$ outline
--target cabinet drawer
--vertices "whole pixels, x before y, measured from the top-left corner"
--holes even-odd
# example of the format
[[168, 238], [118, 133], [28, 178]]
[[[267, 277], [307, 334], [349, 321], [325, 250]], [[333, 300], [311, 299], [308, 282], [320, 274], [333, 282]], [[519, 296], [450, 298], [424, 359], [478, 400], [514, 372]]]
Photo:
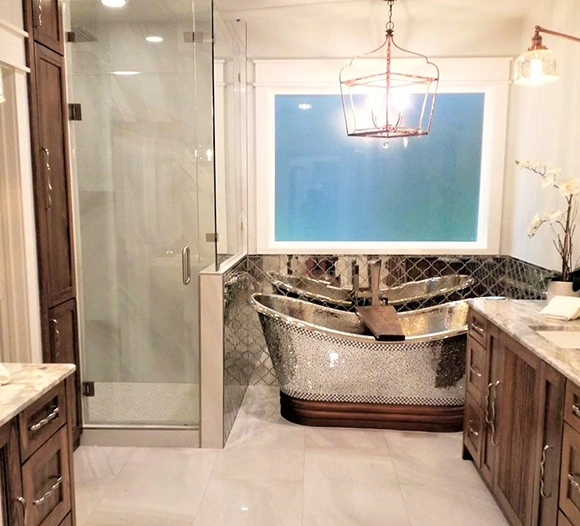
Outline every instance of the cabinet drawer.
[[573, 524], [580, 525], [580, 434], [567, 424], [564, 424], [564, 433], [562, 447], [562, 457], [560, 481], [560, 492], [559, 507]]
[[470, 337], [471, 337], [484, 347], [486, 347], [487, 324], [487, 320], [482, 316], [471, 309], [469, 312], [468, 321], [468, 333]]
[[64, 426], [54, 435], [33, 455], [22, 465], [22, 474], [25, 499], [28, 504], [28, 514], [29, 518], [27, 526], [59, 525], [71, 510], [71, 497], [68, 434], [67, 426]]
[[558, 516], [558, 526], [574, 526], [566, 517], [563, 513], [560, 512]]
[[476, 402], [480, 407], [484, 407], [486, 397], [489, 374], [488, 365], [488, 353], [486, 349], [470, 336], [467, 339], [467, 357], [466, 380], [466, 391], [471, 394]]
[[468, 393], [465, 400], [464, 423], [463, 438], [465, 446], [473, 458], [477, 467], [481, 466], [481, 455], [484, 432], [485, 432], [485, 422], [484, 413], [478, 403], [474, 400], [472, 396]]
[[72, 526], [72, 513], [68, 513], [70, 514], [61, 522], [59, 526]]
[[580, 388], [567, 379], [566, 386], [566, 390], [564, 412], [564, 420], [580, 434]]
[[65, 389], [63, 381], [59, 385], [44, 395], [20, 414], [19, 419], [21, 454], [22, 462], [27, 459], [58, 429], [66, 422], [67, 416], [67, 410], [65, 398]]

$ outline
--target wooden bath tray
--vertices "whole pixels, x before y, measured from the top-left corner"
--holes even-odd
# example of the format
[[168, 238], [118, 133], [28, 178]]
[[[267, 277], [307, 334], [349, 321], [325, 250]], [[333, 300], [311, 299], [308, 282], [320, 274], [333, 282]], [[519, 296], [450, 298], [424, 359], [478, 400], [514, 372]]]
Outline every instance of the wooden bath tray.
[[356, 307], [356, 312], [360, 319], [368, 328], [378, 341], [405, 341], [405, 336], [396, 311], [392, 306], [366, 306], [362, 307]]

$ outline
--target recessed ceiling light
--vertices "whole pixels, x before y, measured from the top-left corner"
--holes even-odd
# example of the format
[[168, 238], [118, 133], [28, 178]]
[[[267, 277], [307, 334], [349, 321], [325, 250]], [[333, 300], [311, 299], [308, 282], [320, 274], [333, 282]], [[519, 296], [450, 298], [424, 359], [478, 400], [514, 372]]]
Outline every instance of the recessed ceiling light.
[[102, 4], [108, 7], [113, 7], [115, 8], [122, 7], [126, 4], [126, 0], [101, 0]]
[[163, 42], [164, 39], [162, 37], [158, 36], [148, 36], [147, 38], [146, 36], [146, 41], [153, 43], [158, 43]]
[[113, 71], [112, 74], [122, 76], [126, 76], [137, 75], [141, 72], [135, 71], [120, 70], [118, 71]]

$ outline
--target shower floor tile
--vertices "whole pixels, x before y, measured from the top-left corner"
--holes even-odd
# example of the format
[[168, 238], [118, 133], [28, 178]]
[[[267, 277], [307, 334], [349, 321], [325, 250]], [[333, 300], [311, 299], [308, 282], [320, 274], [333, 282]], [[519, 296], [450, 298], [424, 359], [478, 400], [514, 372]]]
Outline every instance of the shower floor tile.
[[249, 388], [227, 444], [223, 450], [144, 448], [81, 447], [75, 452], [76, 497], [78, 526], [251, 526], [467, 526], [508, 526], [505, 520], [471, 464], [461, 460], [461, 433], [446, 434], [302, 427], [286, 422], [279, 415], [277, 388], [257, 386]]

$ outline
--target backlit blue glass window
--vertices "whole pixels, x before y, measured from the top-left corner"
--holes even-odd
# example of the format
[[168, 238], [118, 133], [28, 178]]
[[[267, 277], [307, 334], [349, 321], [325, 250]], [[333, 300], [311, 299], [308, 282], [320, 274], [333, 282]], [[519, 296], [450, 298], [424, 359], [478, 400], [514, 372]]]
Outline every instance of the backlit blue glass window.
[[275, 241], [311, 241], [472, 242], [477, 241], [484, 108], [484, 93], [443, 93], [438, 95], [431, 133], [427, 136], [386, 141], [380, 139], [346, 137], [340, 95], [275, 95]]

